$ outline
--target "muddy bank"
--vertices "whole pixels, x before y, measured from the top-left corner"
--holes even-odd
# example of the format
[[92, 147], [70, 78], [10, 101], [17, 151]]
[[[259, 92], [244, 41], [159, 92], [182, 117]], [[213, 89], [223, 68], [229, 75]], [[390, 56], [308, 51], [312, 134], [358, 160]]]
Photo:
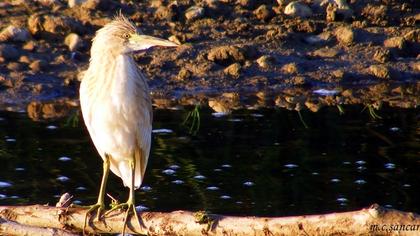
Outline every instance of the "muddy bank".
[[[158, 0], [147, 2], [100, 0], [74, 1], [54, 0], [23, 1], [7, 0], [0, 3], [0, 109], [26, 110], [28, 104], [67, 104], [64, 106], [77, 106], [78, 87], [81, 76], [88, 65], [90, 43], [95, 31], [109, 21], [120, 8], [144, 33], [176, 41], [184, 45], [174, 49], [153, 49], [136, 55], [137, 62], [149, 79], [156, 106], [162, 101], [171, 105], [197, 102], [217, 104], [217, 99], [221, 99], [231, 107], [235, 107], [234, 98], [242, 101], [255, 97], [270, 104], [291, 109], [309, 109], [316, 112], [320, 107], [342, 104], [379, 104], [384, 103], [400, 107], [417, 107], [419, 100], [420, 58], [420, 4], [417, 0], [407, 1], [327, 1], [255, 1], [251, 0], [163, 1]], [[313, 93], [321, 89], [328, 89], [327, 94]], [[32, 110], [42, 111], [39, 105]]]

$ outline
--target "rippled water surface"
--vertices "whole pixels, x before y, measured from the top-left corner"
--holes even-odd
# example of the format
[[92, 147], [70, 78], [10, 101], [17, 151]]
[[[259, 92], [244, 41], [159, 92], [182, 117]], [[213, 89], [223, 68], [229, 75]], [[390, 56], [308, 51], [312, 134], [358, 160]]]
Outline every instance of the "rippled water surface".
[[[156, 110], [151, 156], [143, 185], [137, 192], [137, 203], [153, 211], [188, 210], [209, 210], [215, 213], [249, 215], [287, 215], [310, 214], [357, 209], [375, 203], [403, 210], [420, 212], [420, 121], [419, 110], [382, 108], [378, 113], [383, 119], [374, 119], [360, 106], [345, 106], [343, 115], [335, 108], [324, 108], [316, 113], [302, 111], [300, 120], [297, 112], [280, 109], [252, 110], [239, 110], [229, 114], [215, 114], [208, 108], [200, 107], [200, 126], [195, 136], [190, 134], [188, 125], [181, 125], [191, 107], [178, 110]], [[80, 204], [93, 204], [96, 200], [102, 169], [102, 163], [93, 146], [82, 122], [74, 123], [67, 119], [49, 122], [33, 122], [23, 113], [1, 112], [0, 117], [0, 159], [2, 166], [0, 173], [0, 204], [54, 204], [62, 193], [69, 191]], [[116, 198], [125, 201], [129, 190], [124, 188], [120, 179], [112, 175], [109, 181], [107, 191]]]

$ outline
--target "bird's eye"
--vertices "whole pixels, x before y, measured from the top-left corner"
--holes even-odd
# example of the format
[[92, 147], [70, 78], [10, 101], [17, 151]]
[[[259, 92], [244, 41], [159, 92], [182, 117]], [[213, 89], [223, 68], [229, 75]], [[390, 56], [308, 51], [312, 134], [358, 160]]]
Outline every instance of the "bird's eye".
[[123, 34], [123, 38], [128, 39], [130, 37], [129, 34], [125, 33]]

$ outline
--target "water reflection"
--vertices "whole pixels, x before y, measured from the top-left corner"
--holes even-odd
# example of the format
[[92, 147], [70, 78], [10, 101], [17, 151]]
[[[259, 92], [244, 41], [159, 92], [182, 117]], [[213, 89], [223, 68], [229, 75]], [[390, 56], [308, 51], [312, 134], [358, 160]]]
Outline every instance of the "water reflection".
[[[152, 152], [144, 184], [137, 192], [139, 203], [143, 209], [168, 211], [181, 209], [190, 210], [207, 210], [224, 214], [269, 215], [293, 215], [357, 209], [375, 203], [409, 211], [420, 211], [420, 200], [417, 193], [420, 186], [420, 146], [419, 111], [412, 109], [383, 108], [380, 112], [383, 119], [374, 120], [366, 113], [362, 113], [363, 106], [344, 106], [346, 112], [343, 116], [334, 108], [323, 108], [317, 113], [301, 112], [308, 129], [301, 122], [296, 112], [282, 109], [236, 110], [217, 117], [209, 107], [200, 107], [201, 126], [196, 135], [190, 135], [187, 128], [182, 124], [190, 108], [173, 110], [155, 110], [155, 117]], [[90, 204], [96, 201], [101, 176], [102, 164], [82, 123], [69, 122], [68, 119], [46, 122], [33, 122], [23, 113], [1, 112], [0, 117], [0, 161], [4, 164], [0, 176], [0, 204], [54, 204], [61, 193], [70, 192], [80, 204]], [[119, 178], [112, 175], [109, 180], [107, 193], [124, 202], [128, 198]]]

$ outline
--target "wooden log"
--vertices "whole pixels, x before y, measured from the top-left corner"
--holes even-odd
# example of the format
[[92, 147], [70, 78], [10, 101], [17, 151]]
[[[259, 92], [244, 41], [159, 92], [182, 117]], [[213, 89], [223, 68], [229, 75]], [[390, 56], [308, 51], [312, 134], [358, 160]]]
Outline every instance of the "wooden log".
[[[127, 233], [154, 235], [262, 235], [383, 235], [420, 235], [420, 215], [386, 208], [375, 204], [369, 207], [356, 211], [337, 213], [333, 213], [318, 215], [311, 215], [284, 217], [244, 217], [219, 215], [200, 212], [179, 211], [167, 212], [139, 212], [141, 227], [133, 218], [129, 218]], [[84, 224], [86, 209], [78, 208], [65, 208], [37, 205], [29, 206], [0, 206], [0, 218], [27, 226], [50, 228], [65, 230], [69, 232], [81, 232]], [[124, 211], [115, 211], [98, 221], [92, 216], [85, 231], [91, 233], [122, 233]], [[0, 226], [0, 234], [5, 234], [2, 230]]]

